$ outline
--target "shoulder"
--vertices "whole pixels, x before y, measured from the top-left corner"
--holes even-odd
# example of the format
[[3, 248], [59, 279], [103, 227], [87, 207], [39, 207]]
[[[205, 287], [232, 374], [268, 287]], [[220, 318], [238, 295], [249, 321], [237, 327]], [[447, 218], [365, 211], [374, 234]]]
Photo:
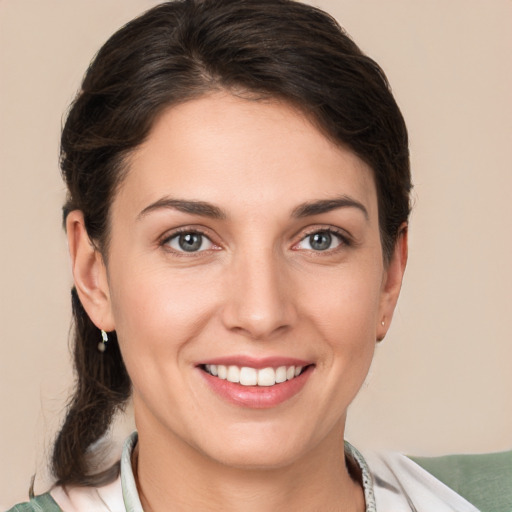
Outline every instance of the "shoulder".
[[91, 511], [98, 512], [125, 512], [121, 486], [121, 480], [119, 476], [116, 480], [109, 484], [98, 487], [81, 487], [77, 486], [73, 487], [56, 487], [51, 490], [51, 494], [56, 503], [67, 512], [87, 512]]
[[452, 455], [437, 457], [408, 457], [395, 453], [373, 453], [365, 454], [373, 479], [378, 511], [401, 510], [400, 505], [406, 510], [406, 504], [419, 506], [428, 504], [431, 510], [441, 511], [474, 512], [512, 512], [512, 451], [507, 452], [476, 455]]
[[50, 494], [51, 493], [46, 493], [39, 496], [33, 498], [28, 502], [17, 504], [6, 512], [62, 512], [62, 510], [57, 504]]
[[80, 487], [76, 486], [70, 487], [55, 487], [49, 492], [31, 499], [29, 502], [16, 505], [7, 512], [89, 512], [125, 512], [124, 502], [123, 501], [120, 478], [118, 477], [114, 482], [100, 487]]
[[483, 512], [510, 512], [512, 508], [512, 450], [506, 452], [471, 455], [452, 455], [437, 457], [409, 457], [417, 464], [479, 508]]
[[415, 462], [407, 457], [397, 453], [371, 453], [366, 455], [367, 460], [373, 480], [376, 508], [380, 512], [393, 512], [397, 510], [434, 510], [438, 512], [480, 512], [476, 506]]

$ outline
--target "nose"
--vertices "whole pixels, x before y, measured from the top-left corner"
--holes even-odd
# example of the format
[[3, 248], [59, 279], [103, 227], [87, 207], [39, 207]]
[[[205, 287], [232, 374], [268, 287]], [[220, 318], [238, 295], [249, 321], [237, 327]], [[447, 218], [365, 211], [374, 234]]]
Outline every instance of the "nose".
[[262, 340], [269, 339], [291, 328], [297, 320], [297, 313], [294, 301], [293, 283], [286, 268], [286, 264], [270, 250], [260, 251], [256, 254], [243, 256], [232, 262], [233, 266], [228, 285], [230, 289], [227, 294], [228, 298], [222, 310], [222, 320], [226, 328], [254, 340]]

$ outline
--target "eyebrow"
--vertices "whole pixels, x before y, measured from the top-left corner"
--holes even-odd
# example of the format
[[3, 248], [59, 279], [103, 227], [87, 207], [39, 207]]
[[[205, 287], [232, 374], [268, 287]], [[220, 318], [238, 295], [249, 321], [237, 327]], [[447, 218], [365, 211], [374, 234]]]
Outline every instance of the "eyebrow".
[[139, 220], [155, 210], [164, 209], [172, 209], [180, 211], [184, 213], [193, 214], [214, 219], [225, 219], [227, 216], [223, 210], [216, 206], [204, 201], [188, 200], [175, 199], [167, 197], [164, 197], [145, 207], [137, 216], [137, 220]]
[[[163, 197], [143, 209], [137, 216], [137, 221], [154, 211], [161, 209], [172, 209], [186, 213], [221, 220], [227, 218], [227, 214], [220, 208], [208, 202], [193, 200], [186, 200]], [[326, 213], [339, 208], [356, 208], [362, 212], [367, 220], [370, 218], [367, 210], [363, 204], [353, 198], [344, 195], [340, 197], [303, 203], [292, 210], [291, 216], [295, 218], [303, 218]]]
[[292, 217], [298, 218], [302, 218], [326, 213], [339, 208], [355, 208], [361, 211], [367, 220], [369, 220], [369, 215], [365, 206], [360, 202], [348, 196], [344, 195], [336, 198], [303, 203], [292, 210]]

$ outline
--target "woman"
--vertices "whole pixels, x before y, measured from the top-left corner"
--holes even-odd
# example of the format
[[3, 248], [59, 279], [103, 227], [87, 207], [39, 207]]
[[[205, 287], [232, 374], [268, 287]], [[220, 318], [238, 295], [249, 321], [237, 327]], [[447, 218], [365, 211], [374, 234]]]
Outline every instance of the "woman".
[[[477, 509], [404, 456], [366, 460], [343, 439], [347, 409], [368, 373], [376, 342], [383, 339], [390, 325], [406, 265], [410, 180], [406, 127], [382, 71], [321, 11], [292, 1], [205, 1], [164, 3], [124, 27], [105, 44], [90, 67], [62, 132], [61, 168], [69, 191], [64, 213], [74, 275], [75, 359], [78, 382], [64, 425], [56, 441], [52, 461], [57, 487], [15, 510], [222, 510], [469, 510]], [[120, 466], [97, 469], [98, 444], [131, 395], [138, 432], [126, 442]]]

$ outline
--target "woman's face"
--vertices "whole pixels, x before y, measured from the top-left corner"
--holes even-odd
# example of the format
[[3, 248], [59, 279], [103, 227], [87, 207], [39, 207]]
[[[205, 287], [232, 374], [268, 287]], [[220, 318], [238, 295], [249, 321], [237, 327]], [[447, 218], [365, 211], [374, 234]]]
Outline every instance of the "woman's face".
[[140, 434], [149, 433], [154, 438], [190, 447], [200, 454], [235, 467], [278, 467], [328, 447], [343, 434], [346, 410], [362, 384], [371, 363], [376, 338], [384, 334], [396, 300], [403, 264], [384, 266], [379, 233], [376, 188], [370, 168], [350, 151], [336, 146], [292, 107], [276, 101], [249, 101], [218, 92], [168, 109], [159, 117], [145, 143], [128, 159], [129, 171], [111, 207], [111, 242], [107, 269], [109, 317], [118, 337], [133, 387], [136, 421]]

